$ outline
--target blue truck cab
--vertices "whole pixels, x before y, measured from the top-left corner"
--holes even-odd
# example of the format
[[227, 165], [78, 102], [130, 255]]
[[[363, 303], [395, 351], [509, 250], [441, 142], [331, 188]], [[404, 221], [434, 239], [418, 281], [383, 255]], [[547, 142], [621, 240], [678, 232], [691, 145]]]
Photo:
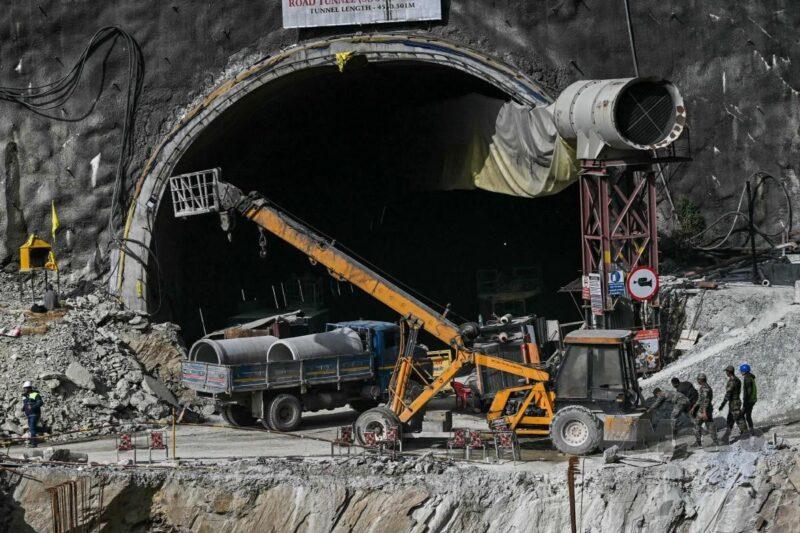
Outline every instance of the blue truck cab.
[[[389, 384], [398, 353], [399, 327], [393, 323], [367, 320], [358, 320], [326, 324], [325, 331], [346, 327], [358, 332], [365, 350], [360, 353], [335, 355], [311, 359], [229, 365], [192, 361], [182, 361], [182, 383], [202, 397], [213, 398], [218, 410], [229, 424], [237, 426], [250, 426], [260, 422], [267, 428], [280, 431], [291, 431], [300, 426], [303, 412], [337, 408], [347, 405], [359, 412], [375, 407], [387, 399]], [[423, 351], [415, 350], [415, 358], [425, 357]], [[424, 371], [430, 372], [422, 362]]]
[[362, 339], [364, 346], [368, 346], [374, 360], [375, 376], [375, 385], [382, 391], [387, 391], [389, 383], [398, 354], [399, 328], [397, 324], [387, 322], [366, 320], [342, 322], [326, 324], [326, 332], [341, 328], [349, 328], [357, 331]]

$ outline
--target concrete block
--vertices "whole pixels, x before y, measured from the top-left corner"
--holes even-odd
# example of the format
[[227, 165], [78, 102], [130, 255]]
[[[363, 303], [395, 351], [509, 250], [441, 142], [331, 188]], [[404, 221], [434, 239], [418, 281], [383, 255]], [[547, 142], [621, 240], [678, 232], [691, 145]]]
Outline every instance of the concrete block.
[[422, 432], [448, 432], [452, 430], [452, 411], [448, 410], [435, 410], [426, 412], [423, 418], [422, 427]]

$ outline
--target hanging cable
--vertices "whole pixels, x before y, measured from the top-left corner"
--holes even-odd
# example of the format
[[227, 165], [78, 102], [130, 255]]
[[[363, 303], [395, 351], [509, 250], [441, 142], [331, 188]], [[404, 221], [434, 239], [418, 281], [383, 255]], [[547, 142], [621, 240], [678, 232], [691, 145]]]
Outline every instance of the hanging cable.
[[104, 62], [115, 46], [117, 39], [121, 39], [128, 56], [128, 80], [126, 94], [126, 105], [111, 200], [108, 224], [109, 244], [116, 243], [114, 236], [114, 219], [122, 200], [121, 196], [124, 185], [126, 171], [132, 157], [133, 148], [135, 113], [143, 85], [144, 71], [143, 55], [137, 42], [130, 34], [118, 27], [110, 26], [102, 28], [93, 34], [74, 65], [63, 77], [53, 82], [38, 86], [20, 88], [0, 87], [0, 100], [11, 102], [22, 106], [40, 116], [61, 122], [78, 122], [94, 109], [95, 101], [87, 113], [77, 118], [68, 118], [49, 112], [65, 105], [75, 94], [88, 61], [105, 43], [110, 42]]
[[634, 69], [635, 77], [639, 78], [639, 71], [637, 54], [636, 49], [633, 29], [629, 4], [629, 0], [624, 0], [625, 12], [626, 16], [629, 41], [633, 63]]
[[[750, 220], [749, 216], [741, 210], [745, 198], [746, 186], [744, 184], [736, 210], [725, 213], [719, 217], [703, 230], [689, 238], [689, 242], [697, 243], [699, 238], [706, 234], [724, 220], [733, 217], [730, 227], [723, 237], [710, 244], [703, 245], [695, 244], [694, 248], [704, 251], [711, 251], [719, 249], [729, 240], [732, 235], [746, 230], [746, 228], [737, 228], [737, 223], [742, 220], [749, 224]], [[774, 246], [772, 239], [792, 230], [793, 226], [793, 208], [790, 195], [785, 184], [771, 175], [763, 172], [755, 172], [748, 180], [755, 179], [756, 183], [751, 192], [754, 201], [756, 196], [756, 192], [766, 181], [771, 180], [778, 184], [782, 189], [786, 200], [786, 207], [788, 218], [788, 226], [774, 233], [767, 233], [754, 224], [754, 231], [767, 242], [770, 246]], [[749, 234], [745, 241], [745, 245], [750, 242]]]

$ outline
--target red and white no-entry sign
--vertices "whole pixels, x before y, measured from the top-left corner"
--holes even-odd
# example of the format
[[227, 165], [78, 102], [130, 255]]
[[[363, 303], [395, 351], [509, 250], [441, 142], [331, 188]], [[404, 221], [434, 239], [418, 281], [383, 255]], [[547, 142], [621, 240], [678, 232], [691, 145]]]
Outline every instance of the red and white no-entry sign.
[[657, 293], [659, 288], [659, 284], [658, 277], [653, 269], [649, 267], [639, 267], [631, 272], [627, 279], [626, 285], [628, 292], [634, 300], [641, 301], [651, 300]]

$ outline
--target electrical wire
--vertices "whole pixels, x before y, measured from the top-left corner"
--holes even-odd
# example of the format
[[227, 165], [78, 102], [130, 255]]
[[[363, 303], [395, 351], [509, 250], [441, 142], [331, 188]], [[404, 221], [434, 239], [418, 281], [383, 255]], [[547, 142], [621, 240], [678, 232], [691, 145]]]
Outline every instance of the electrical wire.
[[94, 33], [71, 69], [60, 79], [42, 85], [22, 88], [0, 87], [0, 100], [18, 104], [38, 115], [53, 120], [64, 122], [76, 122], [83, 119], [93, 110], [97, 100], [93, 104], [87, 113], [77, 118], [69, 118], [48, 112], [63, 106], [72, 99], [79, 85], [88, 60], [107, 43], [111, 43], [103, 60], [103, 65], [120, 38], [128, 55], [127, 76], [126, 103], [110, 207], [108, 225], [109, 247], [115, 242], [114, 220], [122, 200], [121, 196], [125, 181], [125, 174], [133, 153], [135, 115], [136, 109], [143, 85], [144, 73], [144, 60], [139, 44], [130, 34], [118, 27], [108, 26], [100, 29]]

